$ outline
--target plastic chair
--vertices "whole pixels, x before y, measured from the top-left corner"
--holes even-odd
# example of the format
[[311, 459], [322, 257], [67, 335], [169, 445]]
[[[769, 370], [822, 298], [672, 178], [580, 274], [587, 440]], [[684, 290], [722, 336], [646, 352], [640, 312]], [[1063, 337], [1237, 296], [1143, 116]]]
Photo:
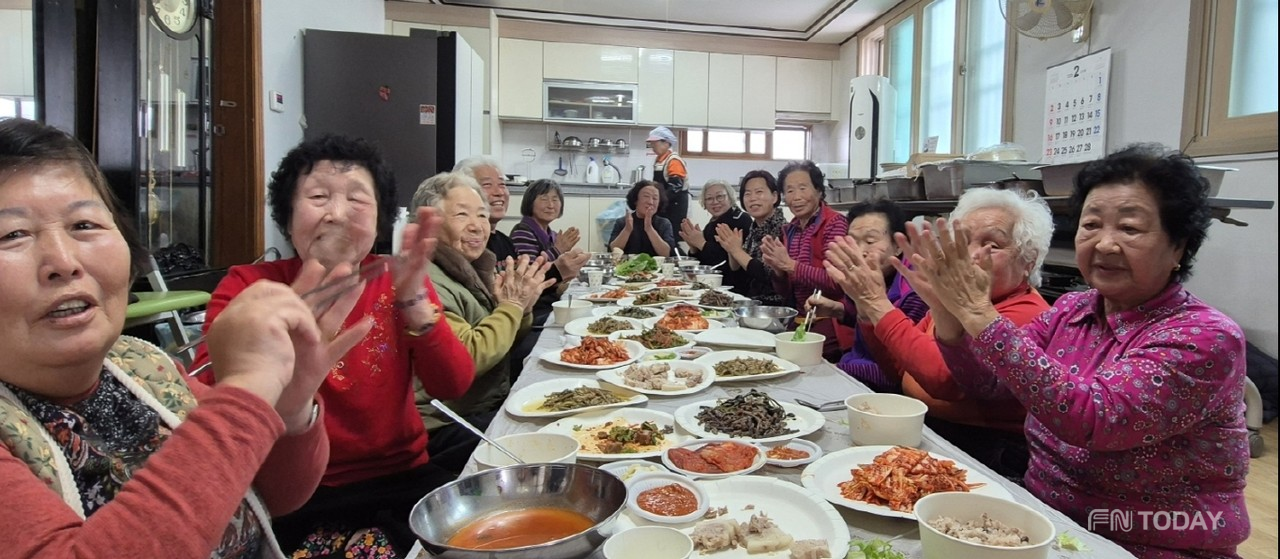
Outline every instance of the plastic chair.
[[[139, 300], [127, 306], [125, 329], [143, 325], [163, 323], [167, 325], [173, 335], [174, 342], [179, 346], [186, 344], [191, 341], [183, 324], [181, 310], [207, 305], [211, 298], [210, 293], [202, 291], [170, 291], [153, 258], [148, 257], [149, 267], [144, 274], [152, 290], [148, 292], [133, 292]], [[188, 364], [194, 359], [196, 349], [192, 348], [183, 356]]]

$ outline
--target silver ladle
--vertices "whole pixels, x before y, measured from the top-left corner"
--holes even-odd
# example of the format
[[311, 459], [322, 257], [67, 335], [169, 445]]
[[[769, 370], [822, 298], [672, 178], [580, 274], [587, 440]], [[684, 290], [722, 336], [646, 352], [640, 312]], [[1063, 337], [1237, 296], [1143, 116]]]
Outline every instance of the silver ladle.
[[488, 437], [480, 430], [457, 414], [436, 398], [430, 401], [431, 405], [479, 437], [490, 445], [508, 456], [518, 464], [526, 464], [526, 462], [504, 447]]

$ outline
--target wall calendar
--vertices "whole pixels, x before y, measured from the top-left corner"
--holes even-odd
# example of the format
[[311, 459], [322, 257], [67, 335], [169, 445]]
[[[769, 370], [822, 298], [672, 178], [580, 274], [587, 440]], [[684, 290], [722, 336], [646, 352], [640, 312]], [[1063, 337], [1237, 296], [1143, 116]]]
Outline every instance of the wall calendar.
[[1047, 71], [1044, 138], [1041, 162], [1047, 164], [1057, 164], [1095, 160], [1105, 156], [1107, 107], [1111, 53], [1109, 48], [1098, 52], [1050, 67]]

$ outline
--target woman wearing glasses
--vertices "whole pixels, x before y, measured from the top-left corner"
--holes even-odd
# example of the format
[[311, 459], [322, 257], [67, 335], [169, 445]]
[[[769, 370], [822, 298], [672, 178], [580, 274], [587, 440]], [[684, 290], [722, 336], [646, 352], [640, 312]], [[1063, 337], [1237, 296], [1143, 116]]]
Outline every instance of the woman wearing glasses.
[[[680, 237], [689, 247], [690, 254], [697, 257], [700, 264], [712, 266], [726, 262], [728, 258], [727, 252], [714, 237], [718, 224], [724, 224], [733, 229], [744, 231], [750, 229], [751, 217], [741, 210], [731, 192], [729, 182], [715, 178], [704, 185], [701, 192], [700, 203], [711, 215], [711, 220], [701, 229], [689, 219], [685, 219], [680, 225]], [[727, 283], [734, 285], [733, 277], [726, 277]]]

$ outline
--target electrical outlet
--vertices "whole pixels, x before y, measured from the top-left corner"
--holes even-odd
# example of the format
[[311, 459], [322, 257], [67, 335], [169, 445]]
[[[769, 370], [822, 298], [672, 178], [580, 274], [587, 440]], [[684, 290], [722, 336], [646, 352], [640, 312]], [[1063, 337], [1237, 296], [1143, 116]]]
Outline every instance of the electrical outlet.
[[284, 97], [282, 93], [273, 90], [269, 92], [269, 109], [275, 112], [284, 112]]

